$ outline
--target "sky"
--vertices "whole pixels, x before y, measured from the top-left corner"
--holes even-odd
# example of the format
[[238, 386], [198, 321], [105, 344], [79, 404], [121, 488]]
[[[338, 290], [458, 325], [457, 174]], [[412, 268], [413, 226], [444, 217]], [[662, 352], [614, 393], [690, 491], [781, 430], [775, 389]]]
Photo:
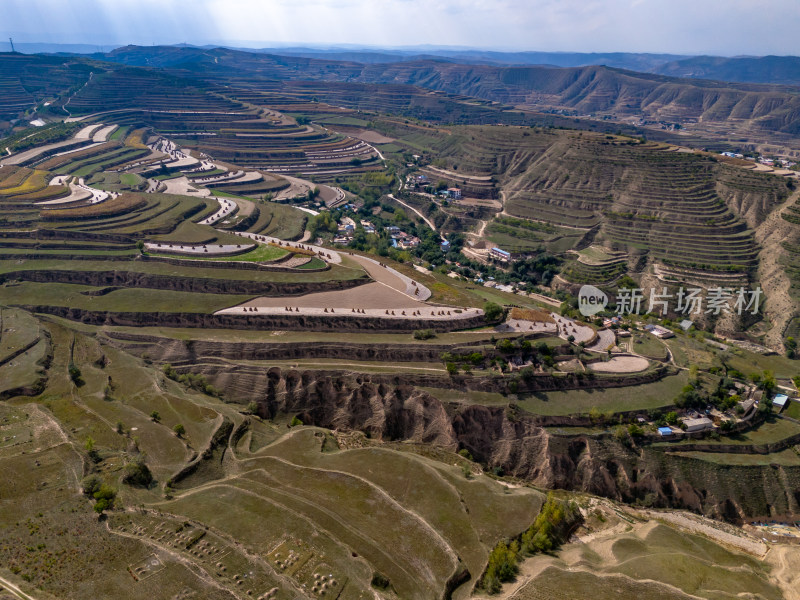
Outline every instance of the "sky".
[[519, 51], [622, 52], [734, 55], [800, 55], [800, 0], [771, 0], [763, 3], [752, 0], [0, 0], [0, 43], [11, 35], [16, 42], [39, 42], [101, 45], [152, 44], [215, 44], [257, 48], [291, 45], [313, 46], [350, 45], [390, 48], [426, 45]]

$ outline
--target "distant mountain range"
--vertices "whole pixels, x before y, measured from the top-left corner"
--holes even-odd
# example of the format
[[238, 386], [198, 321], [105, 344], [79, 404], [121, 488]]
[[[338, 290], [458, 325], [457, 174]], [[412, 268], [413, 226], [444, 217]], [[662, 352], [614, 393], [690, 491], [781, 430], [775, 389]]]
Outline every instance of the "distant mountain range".
[[97, 59], [130, 65], [164, 68], [176, 74], [225, 84], [250, 85], [254, 82], [269, 80], [312, 81], [369, 84], [401, 84], [537, 110], [566, 110], [575, 115], [590, 115], [618, 120], [640, 120], [683, 124], [722, 124], [732, 135], [744, 132], [771, 131], [794, 137], [800, 135], [800, 91], [793, 87], [747, 83], [728, 83], [637, 72], [603, 66], [563, 67], [527, 65], [470, 65], [430, 59], [387, 63], [365, 63], [267, 54], [225, 49], [126, 46], [107, 53], [91, 55]]
[[[512, 52], [484, 50], [426, 47], [399, 49], [334, 47], [330, 48], [299, 47], [281, 47], [253, 48], [226, 46], [180, 44], [153, 48], [175, 48], [185, 51], [208, 51], [222, 48], [249, 53], [364, 64], [387, 64], [405, 62], [433, 61], [469, 65], [583, 67], [588, 66], [605, 66], [618, 69], [683, 78], [702, 79], [741, 83], [756, 83], [800, 86], [800, 57], [789, 56], [738, 57], [694, 56], [667, 54], [615, 52], [609, 53], [543, 52], [534, 51]], [[16, 50], [26, 53], [54, 53], [98, 55], [113, 51], [116, 47], [111, 45], [69, 44], [17, 43]]]
[[734, 82], [780, 84], [785, 85], [800, 86], [800, 57], [788, 56], [745, 57], [729, 58], [706, 56], [700, 56], [681, 59], [665, 63], [653, 69], [654, 72], [675, 77], [707, 79]]

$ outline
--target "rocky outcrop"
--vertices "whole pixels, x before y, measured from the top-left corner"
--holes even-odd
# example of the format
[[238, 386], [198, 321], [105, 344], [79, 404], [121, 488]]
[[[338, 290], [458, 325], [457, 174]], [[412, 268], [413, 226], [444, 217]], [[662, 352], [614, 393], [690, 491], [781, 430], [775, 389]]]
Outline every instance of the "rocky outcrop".
[[242, 384], [252, 390], [249, 398], [257, 403], [261, 417], [272, 418], [279, 414], [297, 416], [305, 423], [331, 428], [363, 431], [373, 438], [388, 441], [408, 440], [455, 449], [465, 448], [484, 466], [547, 488], [579, 490], [623, 501], [657, 507], [682, 508], [738, 523], [753, 516], [800, 515], [800, 467], [768, 466], [761, 467], [727, 466], [662, 452], [658, 447], [629, 447], [614, 440], [612, 436], [556, 435], [542, 426], [547, 420], [522, 413], [509, 406], [485, 406], [443, 402], [401, 379], [375, 375], [268, 369], [242, 383], [238, 373], [229, 369], [203, 371], [224, 394], [239, 395]]

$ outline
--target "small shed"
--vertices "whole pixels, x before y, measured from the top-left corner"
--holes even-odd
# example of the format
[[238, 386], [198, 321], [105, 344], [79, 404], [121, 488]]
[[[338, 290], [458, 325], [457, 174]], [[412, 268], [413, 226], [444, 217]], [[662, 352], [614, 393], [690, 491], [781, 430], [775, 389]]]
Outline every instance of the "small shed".
[[773, 406], [776, 406], [779, 410], [783, 409], [788, 401], [788, 396], [785, 394], [777, 394], [773, 397], [772, 402]]
[[671, 428], [669, 427], [659, 427], [658, 430], [658, 434], [662, 437], [667, 437], [672, 435], [673, 433]]
[[705, 417], [701, 417], [695, 418], [684, 419], [683, 422], [686, 427], [686, 432], [694, 432], [703, 431], [712, 427], [713, 423], [709, 418]]

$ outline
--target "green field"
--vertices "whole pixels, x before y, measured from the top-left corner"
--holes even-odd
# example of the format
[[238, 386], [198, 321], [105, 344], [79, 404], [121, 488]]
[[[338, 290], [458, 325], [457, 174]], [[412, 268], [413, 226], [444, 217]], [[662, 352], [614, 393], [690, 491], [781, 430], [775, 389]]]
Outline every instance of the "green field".
[[463, 392], [456, 390], [443, 390], [436, 388], [426, 389], [442, 401], [451, 402], [462, 402], [489, 405], [506, 405], [511, 401], [530, 414], [555, 415], [585, 414], [596, 408], [601, 412], [645, 411], [671, 405], [689, 379], [684, 372], [680, 374], [668, 376], [654, 383], [616, 388], [544, 392], [522, 395], [511, 394], [504, 396], [498, 393], [476, 392]]

